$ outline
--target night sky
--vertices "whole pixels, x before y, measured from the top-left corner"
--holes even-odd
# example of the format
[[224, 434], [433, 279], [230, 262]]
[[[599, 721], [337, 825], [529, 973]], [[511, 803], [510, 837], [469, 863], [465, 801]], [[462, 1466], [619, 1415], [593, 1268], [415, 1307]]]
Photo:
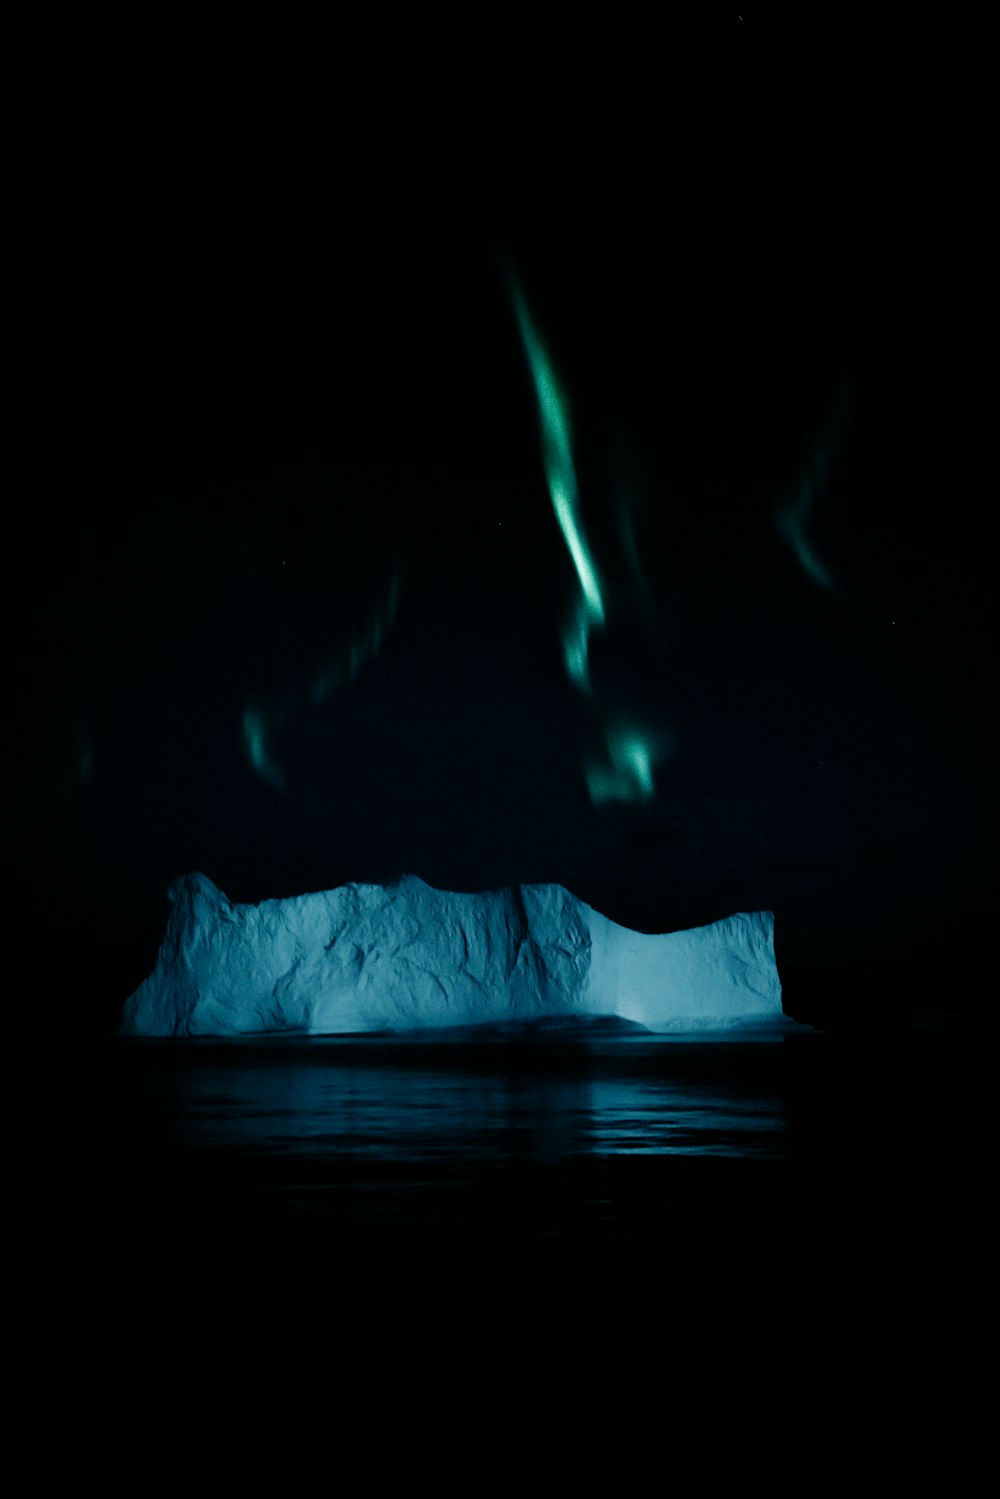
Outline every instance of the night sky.
[[[912, 996], [950, 1010], [971, 1004], [993, 914], [993, 544], [988, 540], [987, 397], [989, 369], [987, 104], [976, 38], [815, 22], [791, 31], [730, 13], [661, 42], [631, 34], [566, 38], [567, 51], [520, 48], [513, 21], [468, 42], [468, 72], [450, 73], [428, 38], [399, 38], [267, 73], [232, 60], [82, 78], [70, 56], [40, 75], [18, 175], [14, 433], [7, 562], [14, 602], [11, 789], [14, 853], [31, 942], [45, 954], [66, 1016], [103, 1026], [154, 963], [171, 878], [198, 868], [240, 902], [413, 873], [444, 889], [556, 880], [618, 921], [658, 932], [770, 906], [783, 975], [837, 973], [823, 1013]], [[525, 330], [543, 352], [565, 425], [577, 553], [558, 517], [546, 461], [560, 445], [541, 418]]]

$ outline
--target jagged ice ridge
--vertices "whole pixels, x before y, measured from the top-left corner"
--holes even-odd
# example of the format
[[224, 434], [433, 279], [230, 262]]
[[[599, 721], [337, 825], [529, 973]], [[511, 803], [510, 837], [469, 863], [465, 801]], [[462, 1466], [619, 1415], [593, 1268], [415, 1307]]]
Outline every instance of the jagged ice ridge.
[[193, 873], [175, 882], [169, 892], [172, 908], [154, 972], [125, 1002], [121, 1031], [128, 1036], [225, 1036], [281, 1033], [336, 1034], [613, 1015], [656, 1031], [768, 1021], [781, 1017], [781, 988], [774, 957], [772, 912], [742, 913], [697, 929], [660, 935], [640, 934], [614, 923], [558, 885], [523, 885], [475, 895], [438, 891], [412, 875], [388, 886], [360, 884], [252, 905], [231, 903], [205, 875]]

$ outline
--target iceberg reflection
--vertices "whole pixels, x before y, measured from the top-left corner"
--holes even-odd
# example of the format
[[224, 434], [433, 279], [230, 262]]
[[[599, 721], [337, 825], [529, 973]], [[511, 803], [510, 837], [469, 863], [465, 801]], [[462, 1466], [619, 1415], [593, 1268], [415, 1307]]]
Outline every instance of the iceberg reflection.
[[675, 1040], [596, 1021], [556, 1035], [391, 1037], [119, 1042], [110, 1059], [112, 1134], [104, 1211], [110, 1222], [156, 1246], [217, 1242], [240, 1255], [247, 1244], [285, 1245], [288, 1233], [320, 1238], [326, 1252], [339, 1254], [348, 1247], [433, 1245], [435, 1254], [470, 1234], [499, 1248], [517, 1238], [674, 1242], [679, 1227], [723, 1245], [750, 1223], [777, 1234], [796, 1153], [787, 1071], [789, 1038]]
[[310, 1040], [273, 1046], [211, 1046], [169, 1055], [149, 1096], [179, 1150], [237, 1151], [282, 1159], [295, 1156], [408, 1163], [449, 1160], [484, 1166], [532, 1157], [538, 1161], [637, 1153], [781, 1158], [784, 1147], [784, 1107], [771, 1069], [759, 1066], [763, 1050], [777, 1053], [781, 1042], [753, 1046], [753, 1073], [747, 1068], [745, 1048], [701, 1042], [681, 1044], [651, 1040], [521, 1045], [375, 1041], [322, 1043]]

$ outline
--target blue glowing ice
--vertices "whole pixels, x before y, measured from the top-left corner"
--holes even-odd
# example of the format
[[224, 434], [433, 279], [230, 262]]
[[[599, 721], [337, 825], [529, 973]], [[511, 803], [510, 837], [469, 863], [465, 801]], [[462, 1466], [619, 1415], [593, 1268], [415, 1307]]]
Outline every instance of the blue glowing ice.
[[331, 1034], [447, 1027], [583, 1016], [617, 1016], [655, 1031], [775, 1020], [782, 1015], [771, 912], [743, 913], [698, 929], [648, 936], [615, 924], [557, 885], [525, 885], [476, 895], [437, 891], [411, 875], [390, 886], [350, 884], [333, 890], [252, 905], [234, 905], [202, 874], [191, 874], [171, 887], [172, 909], [154, 973], [126, 1001], [121, 1032], [134, 1036], [248, 1035], [282, 1033]]

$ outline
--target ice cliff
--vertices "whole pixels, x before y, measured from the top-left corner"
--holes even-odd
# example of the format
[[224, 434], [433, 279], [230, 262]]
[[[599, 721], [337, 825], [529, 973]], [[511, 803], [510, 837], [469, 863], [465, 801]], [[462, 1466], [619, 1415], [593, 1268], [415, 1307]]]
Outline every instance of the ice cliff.
[[289, 1032], [327, 1034], [436, 1027], [577, 1016], [615, 1015], [655, 1030], [735, 1024], [781, 1017], [781, 990], [773, 951], [773, 918], [770, 912], [743, 913], [701, 928], [664, 935], [641, 935], [608, 920], [558, 885], [527, 885], [481, 894], [456, 894], [433, 889], [414, 876], [389, 886], [357, 884], [257, 905], [234, 905], [202, 874], [192, 874], [176, 882], [169, 892], [172, 908], [154, 972], [126, 1001], [121, 1033], [132, 1036], [208, 1036]]

